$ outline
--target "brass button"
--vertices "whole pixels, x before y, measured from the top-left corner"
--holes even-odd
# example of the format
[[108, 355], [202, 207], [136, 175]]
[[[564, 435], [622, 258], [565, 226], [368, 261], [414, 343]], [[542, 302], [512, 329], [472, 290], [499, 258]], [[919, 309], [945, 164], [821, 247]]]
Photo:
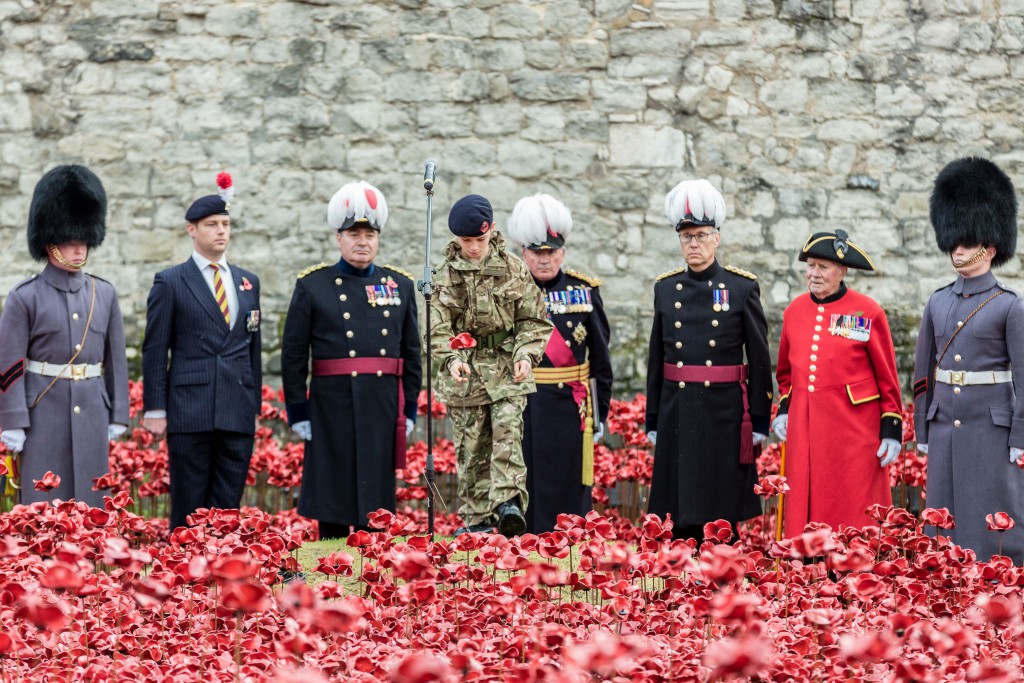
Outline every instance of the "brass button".
[[76, 414], [80, 414], [81, 410], [80, 406], [74, 406], [73, 411]]
[[959, 428], [961, 427], [961, 421], [959, 420], [955, 420], [954, 423], [954, 427]]
[[809, 369], [810, 369], [811, 373], [812, 372], [816, 371], [816, 366], [812, 364]]
[[386, 354], [386, 349], [382, 348], [381, 350], [380, 348], [380, 354], [381, 356], [385, 356]]
[[818, 310], [819, 313], [824, 311], [825, 310], [824, 307], [819, 305], [817, 310]]
[[385, 318], [390, 317], [390, 311], [388, 310], [384, 310], [383, 313], [383, 315]]
[[74, 320], [78, 320], [79, 319], [79, 315], [76, 313], [75, 312], [72, 316], [73, 321]]
[[810, 382], [814, 382], [816, 380], [816, 376], [812, 374], [808, 378]]
[[354, 332], [351, 330], [350, 330], [346, 332], [346, 336], [349, 338], [351, 338], [354, 336]]
[[678, 361], [676, 365], [680, 368], [683, 367], [684, 363], [682, 361]]
[[676, 309], [680, 309], [682, 304], [680, 304], [682, 303], [677, 301], [674, 305]]
[[707, 360], [705, 364], [706, 364], [707, 367], [711, 367], [712, 366], [712, 362], [711, 360]]
[[816, 316], [816, 322], [821, 322], [823, 319], [824, 318], [820, 315]]
[[709, 380], [705, 380], [704, 382], [704, 386], [706, 387], [710, 387], [711, 383]]
[[336, 278], [335, 281], [336, 285], [341, 285], [343, 281], [341, 278]]
[[812, 354], [810, 357], [811, 362], [812, 361], [816, 361], [817, 360], [817, 356]]
[[678, 329], [682, 326], [680, 321], [676, 321], [674, 324], [675, 328]]
[[679, 388], [685, 388], [685, 382], [680, 381], [678, 384]]
[[566, 325], [568, 328], [572, 328], [573, 327], [573, 323], [570, 319], [570, 321], [566, 321]]
[[567, 347], [571, 347], [571, 341], [569, 340], [565, 340], [565, 343]]
[[682, 290], [683, 287], [681, 283], [677, 283], [676, 285], [676, 289], [678, 290]]
[[712, 320], [711, 323], [711, 324], [713, 327], [717, 327], [719, 324], [720, 323], [716, 320]]
[[388, 332], [389, 331], [385, 328], [381, 330], [381, 334], [384, 336], [387, 336]]
[[558, 382], [557, 386], [559, 389], [563, 389], [564, 387], [564, 383], [562, 382]]
[[955, 362], [959, 362], [963, 359], [962, 358], [960, 354], [956, 354], [954, 357]]
[[956, 324], [958, 328], [959, 328], [963, 327], [964, 323], [963, 321], [958, 321]]
[[75, 346], [75, 350], [78, 351], [80, 351], [82, 347], [81, 344], [76, 344]]
[[709, 341], [709, 346], [711, 347], [715, 347], [716, 345], [716, 341], [712, 339], [712, 340]]
[[812, 393], [814, 392], [814, 387], [815, 386], [811, 385], [808, 387], [808, 391]]
[[343, 319], [347, 319], [346, 320], [350, 319], [350, 313], [346, 311], [346, 312], [343, 313]]
[[820, 325], [816, 325], [814, 329], [815, 329], [816, 332], [820, 332], [821, 331], [821, 327]]
[[357, 371], [352, 371], [351, 374], [352, 377], [357, 377], [358, 373]]
[[819, 341], [820, 340], [820, 336], [816, 334], [811, 338], [815, 341]]
[[812, 345], [811, 349], [812, 351], [816, 351], [818, 350], [818, 346], [816, 345]]
[[383, 371], [379, 370], [375, 372], [377, 377], [381, 377], [383, 373], [381, 372]]
[[961, 389], [959, 386], [955, 386], [953, 390], [953, 393], [958, 395], [959, 394], [961, 393]]
[[347, 299], [347, 295], [345, 294], [341, 294], [339, 298], [342, 301], [346, 301]]
[[677, 349], [682, 348], [682, 343], [681, 341], [677, 341], [676, 343], [675, 341], [675, 346]]
[[356, 351], [354, 350], [350, 350], [349, 352], [349, 356], [351, 357], [355, 357], [356, 355]]

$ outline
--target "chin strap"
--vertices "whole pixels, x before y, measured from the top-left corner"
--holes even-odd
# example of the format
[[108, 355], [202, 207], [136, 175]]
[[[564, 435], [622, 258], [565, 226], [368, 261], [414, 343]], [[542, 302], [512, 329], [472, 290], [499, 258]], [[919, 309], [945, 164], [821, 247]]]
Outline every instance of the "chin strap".
[[55, 244], [48, 244], [46, 248], [50, 256], [61, 265], [67, 268], [78, 270], [85, 266], [88, 260], [88, 252], [81, 264], [74, 264], [68, 260], [66, 258]]
[[955, 262], [952, 261], [952, 254], [951, 257], [951, 262], [953, 262], [954, 267], [958, 269], [968, 267], [983, 259], [987, 254], [987, 247], [983, 245], [971, 258], [958, 267]]

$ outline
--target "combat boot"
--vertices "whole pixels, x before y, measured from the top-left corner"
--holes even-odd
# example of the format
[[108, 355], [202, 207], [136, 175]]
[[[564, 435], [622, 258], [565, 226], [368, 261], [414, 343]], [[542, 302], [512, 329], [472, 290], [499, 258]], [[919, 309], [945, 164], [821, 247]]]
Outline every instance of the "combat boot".
[[498, 518], [498, 529], [501, 534], [507, 537], [511, 537], [520, 535], [526, 531], [526, 521], [524, 516], [517, 503], [517, 499], [512, 499], [499, 506], [497, 510]]
[[466, 533], [493, 533], [494, 529], [494, 524], [490, 522], [483, 522], [478, 524], [463, 526], [456, 530], [453, 537], [457, 537]]

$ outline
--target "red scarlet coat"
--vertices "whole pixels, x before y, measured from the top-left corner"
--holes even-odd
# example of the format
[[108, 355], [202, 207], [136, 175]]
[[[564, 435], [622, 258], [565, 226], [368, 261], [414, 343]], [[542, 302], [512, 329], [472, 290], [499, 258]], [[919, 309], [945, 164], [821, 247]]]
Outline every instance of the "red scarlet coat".
[[784, 502], [784, 536], [791, 537], [800, 534], [807, 522], [824, 522], [836, 530], [842, 525], [863, 526], [872, 522], [864, 510], [875, 503], [892, 504], [887, 468], [881, 468], [876, 454], [882, 437], [902, 440], [901, 398], [892, 339], [885, 313], [876, 301], [841, 284], [839, 292], [817, 303], [808, 293], [795, 299], [784, 313], [777, 370], [780, 400], [780, 414], [788, 412], [785, 475], [791, 489]]

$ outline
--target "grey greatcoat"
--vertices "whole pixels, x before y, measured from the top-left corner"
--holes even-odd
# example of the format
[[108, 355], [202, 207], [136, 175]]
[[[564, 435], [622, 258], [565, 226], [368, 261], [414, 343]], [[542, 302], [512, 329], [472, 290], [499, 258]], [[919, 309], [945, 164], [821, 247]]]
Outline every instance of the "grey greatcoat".
[[[1009, 461], [1009, 447], [1024, 448], [1024, 389], [1021, 376], [1014, 373], [1012, 383], [954, 385], [935, 381], [935, 368], [957, 372], [1008, 371], [1024, 367], [1024, 305], [1016, 292], [1004, 287], [991, 272], [971, 279], [959, 276], [955, 282], [934, 292], [926, 305], [916, 349], [915, 380], [915, 424], [917, 443], [928, 445], [927, 506], [937, 508], [946, 507], [954, 515], [956, 528], [947, 532], [954, 543], [975, 550], [979, 560], [988, 560], [1000, 547], [999, 533], [987, 530], [986, 515], [1005, 511], [1016, 521], [1016, 528], [1003, 534], [1002, 552], [1019, 564], [1024, 558], [1024, 472]], [[962, 323], [962, 328], [939, 359], [953, 333]]]
[[[16, 285], [7, 297], [0, 321], [0, 429], [25, 429], [26, 441], [21, 457], [21, 503], [47, 500], [47, 493], [34, 491], [33, 479], [41, 479], [48, 469], [61, 477], [61, 485], [49, 494], [50, 499], [72, 499], [101, 508], [104, 492], [91, 490], [93, 479], [109, 472], [108, 424], [129, 424], [128, 380], [122, 319], [115, 289], [109, 282], [80, 272], [71, 273], [48, 264], [42, 272]], [[33, 409], [32, 404], [54, 378], [26, 371], [28, 359], [63, 367], [72, 357], [85, 334], [85, 342], [74, 364], [103, 364], [103, 377], [77, 380], [58, 379]], [[90, 317], [93, 284], [95, 288], [95, 303]]]

